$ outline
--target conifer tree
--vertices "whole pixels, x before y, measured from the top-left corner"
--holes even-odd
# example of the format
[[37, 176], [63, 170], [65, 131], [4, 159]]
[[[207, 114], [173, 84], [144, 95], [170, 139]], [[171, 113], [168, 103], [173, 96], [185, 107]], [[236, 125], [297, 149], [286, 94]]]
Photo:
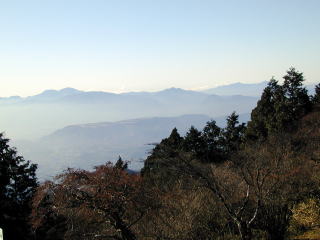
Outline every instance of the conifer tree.
[[143, 175], [158, 174], [161, 170], [165, 169], [170, 162], [174, 159], [176, 155], [181, 149], [183, 141], [183, 139], [178, 132], [176, 128], [174, 128], [171, 133], [169, 137], [164, 139], [158, 144], [156, 144], [150, 155], [146, 160], [144, 164], [144, 166], [141, 170], [141, 174]]
[[315, 94], [313, 98], [313, 103], [316, 104], [320, 104], [320, 83], [316, 85], [315, 88]]
[[114, 166], [119, 169], [124, 170], [128, 169], [128, 163], [122, 160], [121, 156], [120, 155], [117, 161]]
[[37, 185], [36, 173], [37, 165], [33, 164], [25, 160], [22, 156], [18, 156], [16, 149], [9, 146], [9, 139], [5, 138], [0, 132], [0, 226], [4, 232], [4, 239], [8, 240], [23, 239], [28, 239], [28, 235], [29, 231], [28, 226], [28, 217], [31, 211], [30, 204], [33, 194]]
[[190, 152], [200, 159], [204, 160], [203, 159], [206, 153], [206, 143], [203, 138], [202, 135], [201, 131], [197, 130], [194, 126], [191, 126], [184, 139], [183, 145], [183, 149], [186, 151]]
[[239, 116], [234, 112], [229, 116], [227, 118], [227, 125], [223, 130], [223, 145], [226, 156], [238, 150], [243, 140], [245, 129], [245, 123], [239, 124], [239, 119], [238, 121]]
[[299, 119], [311, 110], [311, 103], [310, 98], [308, 95], [307, 88], [303, 87], [303, 83], [304, 79], [303, 74], [295, 70], [295, 68], [290, 68], [286, 75], [283, 77], [284, 79], [283, 87], [287, 102], [288, 107], [288, 111], [287, 113], [289, 118], [294, 120], [298, 120]]
[[202, 135], [203, 138], [206, 144], [206, 150], [205, 161], [208, 162], [219, 162], [223, 160], [224, 159], [223, 152], [221, 146], [222, 142], [222, 138], [221, 133], [222, 135], [222, 129], [218, 126], [216, 125], [216, 121], [213, 120], [208, 122], [207, 123], [203, 130]]
[[304, 78], [302, 73], [298, 72], [294, 68], [290, 68], [286, 75], [283, 77], [284, 81], [283, 85], [279, 85], [277, 81], [273, 77], [269, 82], [257, 104], [257, 107], [251, 112], [251, 119], [248, 123], [248, 127], [246, 134], [248, 139], [257, 139], [264, 140], [268, 135], [294, 129], [296, 122], [309, 112], [310, 112], [312, 105], [306, 89], [303, 85]]

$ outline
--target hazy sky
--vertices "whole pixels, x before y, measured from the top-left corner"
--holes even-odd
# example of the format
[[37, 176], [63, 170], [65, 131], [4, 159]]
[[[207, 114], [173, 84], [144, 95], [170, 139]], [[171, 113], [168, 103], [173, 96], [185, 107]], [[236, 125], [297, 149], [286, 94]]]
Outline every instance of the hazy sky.
[[118, 92], [137, 90], [157, 90], [173, 86], [189, 89], [200, 89], [235, 82], [258, 82], [270, 79], [273, 75], [280, 79], [291, 65], [304, 72], [308, 82], [320, 82], [320, 0], [314, 0], [172, 0], [37, 0], [12, 0], [8, 1], [0, 0], [0, 96], [20, 95], [24, 96], [38, 93], [46, 89], [60, 89], [66, 87], [72, 87], [84, 90], [98, 90]]

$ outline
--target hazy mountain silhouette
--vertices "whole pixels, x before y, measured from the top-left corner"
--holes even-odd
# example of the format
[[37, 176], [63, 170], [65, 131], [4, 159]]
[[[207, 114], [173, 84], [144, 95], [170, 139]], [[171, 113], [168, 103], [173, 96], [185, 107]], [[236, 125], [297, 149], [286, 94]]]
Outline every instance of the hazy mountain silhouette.
[[73, 88], [63, 88], [65, 89], [57, 90], [46, 90], [43, 92], [34, 96], [27, 97], [25, 100], [27, 102], [32, 101], [36, 102], [49, 101], [55, 101], [67, 96], [79, 94], [83, 92]]
[[[36, 141], [13, 141], [19, 151], [26, 159], [30, 159], [39, 164], [39, 176], [42, 178], [47, 178], [68, 167], [88, 169], [108, 161], [116, 161], [120, 154], [125, 160], [131, 160], [130, 169], [139, 170], [142, 166], [142, 160], [153, 147], [152, 143], [156, 143], [170, 134], [171, 131], [175, 126], [183, 136], [192, 125], [200, 129], [212, 118], [206, 115], [185, 115], [177, 117], [159, 117], [136, 119], [127, 120], [116, 122], [107, 122], [67, 126], [57, 131]], [[220, 117], [215, 119], [220, 126], [225, 125], [225, 117]], [[248, 121], [249, 114], [241, 115], [241, 121]]]
[[[223, 95], [221, 96], [228, 95], [235, 95], [252, 96], [257, 97], [262, 95], [263, 89], [267, 86], [268, 82], [269, 81], [262, 81], [264, 82], [248, 84], [244, 83], [240, 83], [240, 82], [227, 85], [220, 86], [213, 88], [207, 89], [202, 92], [209, 94]], [[314, 90], [315, 84], [310, 84], [305, 86], [310, 94], [314, 94]]]
[[251, 84], [240, 83], [240, 82], [232, 84], [217, 87], [208, 89], [203, 91], [204, 92], [209, 94], [226, 95], [235, 95], [254, 96], [261, 96], [262, 90], [266, 87], [268, 82], [266, 81], [263, 82]]
[[59, 90], [47, 90], [40, 94], [24, 98], [17, 97], [0, 99], [1, 114], [0, 123], [1, 131], [6, 131], [8, 137], [16, 139], [33, 139], [46, 135], [55, 130], [68, 125], [77, 124], [85, 124], [91, 122], [118, 121], [128, 119], [159, 116], [177, 116], [187, 114], [204, 114], [214, 117], [227, 115], [234, 111], [241, 113], [249, 112], [256, 104], [258, 98], [236, 95], [238, 96], [224, 96], [212, 95], [201, 92], [191, 91], [176, 88], [172, 88], [157, 92], [142, 92], [117, 94], [105, 92], [85, 92], [70, 88]]

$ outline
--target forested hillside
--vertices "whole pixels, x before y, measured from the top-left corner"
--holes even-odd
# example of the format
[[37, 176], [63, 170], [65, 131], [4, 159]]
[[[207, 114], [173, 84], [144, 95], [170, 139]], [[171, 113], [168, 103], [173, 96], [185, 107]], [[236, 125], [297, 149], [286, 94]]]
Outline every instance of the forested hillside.
[[[185, 136], [174, 127], [170, 135], [155, 146], [144, 162], [144, 166], [140, 173], [128, 172], [126, 160], [119, 158], [116, 164], [108, 163], [98, 166], [93, 170], [67, 169], [52, 180], [40, 183], [37, 187], [31, 181], [29, 191], [34, 193], [29, 210], [30, 219], [25, 216], [19, 224], [26, 229], [30, 228], [30, 233], [18, 239], [64, 239], [169, 240], [235, 240], [259, 240], [320, 239], [320, 231], [320, 83], [316, 86], [314, 95], [310, 95], [304, 86], [304, 75], [291, 67], [287, 72], [281, 85], [275, 78], [269, 81], [251, 114], [250, 122], [244, 123], [239, 122], [239, 115], [231, 109], [223, 127], [213, 120], [206, 123], [202, 130], [191, 125]], [[6, 155], [8, 147], [6, 139], [0, 138], [4, 145], [1, 163], [7, 164], [7, 170], [12, 168], [16, 153], [11, 149], [11, 155]], [[12, 184], [13, 176], [5, 173], [1, 183], [3, 188], [11, 189], [13, 193], [19, 192]], [[36, 166], [25, 164], [21, 176], [33, 176]], [[17, 239], [14, 235], [6, 235], [13, 226], [9, 225], [4, 229], [5, 240]], [[15, 206], [8, 203], [13, 200], [4, 198], [0, 205], [8, 204], [8, 209], [14, 212]]]

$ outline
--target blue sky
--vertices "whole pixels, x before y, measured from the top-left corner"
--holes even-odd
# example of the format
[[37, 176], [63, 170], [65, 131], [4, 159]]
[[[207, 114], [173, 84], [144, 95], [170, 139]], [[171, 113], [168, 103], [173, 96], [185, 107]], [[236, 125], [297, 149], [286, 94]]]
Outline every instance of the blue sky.
[[189, 89], [201, 89], [236, 82], [246, 82], [250, 83], [268, 80], [273, 76], [280, 79], [288, 68], [293, 66], [304, 73], [308, 82], [320, 82], [320, 1], [316, 0], [196, 0], [86, 0], [35, 0], [5, 1], [0, 0], [0, 79], [1, 83], [0, 96], [20, 95], [25, 96], [35, 94], [46, 89], [60, 89], [66, 87], [72, 87], [84, 90], [97, 90], [117, 92], [130, 91], [153, 91], [173, 86]]

